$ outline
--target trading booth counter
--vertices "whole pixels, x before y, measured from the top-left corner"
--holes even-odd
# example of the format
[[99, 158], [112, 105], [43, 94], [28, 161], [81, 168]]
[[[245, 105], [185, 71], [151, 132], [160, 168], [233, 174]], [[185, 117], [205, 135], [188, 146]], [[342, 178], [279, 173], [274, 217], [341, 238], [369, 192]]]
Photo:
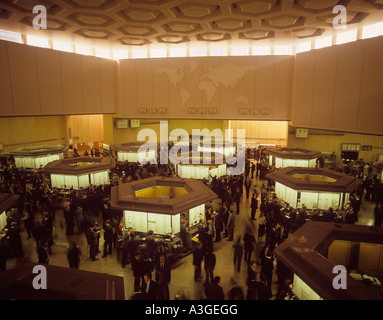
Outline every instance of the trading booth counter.
[[321, 156], [321, 152], [306, 150], [307, 149], [291, 148], [284, 147], [282, 148], [269, 148], [263, 152], [269, 156], [269, 162], [270, 166], [274, 166], [275, 168], [296, 167], [306, 167], [315, 168], [317, 159]]
[[[179, 246], [182, 242], [180, 237], [181, 225], [181, 221], [188, 220], [188, 228], [191, 229], [198, 225], [200, 219], [204, 219], [205, 215], [205, 204], [217, 198], [217, 195], [208, 188], [205, 184], [200, 181], [192, 179], [171, 178], [159, 177], [152, 177], [112, 187], [111, 194], [111, 209], [123, 211], [124, 222], [122, 226], [126, 229], [132, 227], [140, 240], [144, 241], [148, 231], [152, 230], [158, 242], [165, 242], [168, 247], [172, 247]], [[181, 256], [185, 250], [179, 252]]]
[[233, 142], [231, 141], [224, 141], [226, 140], [219, 141], [217, 140], [208, 142], [211, 144], [209, 146], [205, 145], [203, 139], [198, 143], [193, 145], [193, 148], [200, 152], [206, 152], [217, 153], [215, 152], [222, 154], [226, 156], [234, 155], [236, 152], [236, 147], [235, 147]]
[[136, 162], [157, 161], [158, 144], [149, 145], [146, 142], [147, 149], [143, 151], [139, 151], [140, 147], [145, 143], [135, 142], [131, 142], [133, 143], [116, 144], [113, 149], [117, 151], [117, 159], [122, 162], [126, 161], [131, 162]]
[[295, 208], [301, 208], [304, 203], [308, 209], [322, 209], [327, 210], [330, 206], [334, 209], [340, 209], [348, 202], [350, 193], [354, 192], [361, 181], [351, 176], [328, 169], [322, 168], [300, 168], [290, 167], [274, 171], [266, 175], [266, 178], [275, 181], [275, 192], [277, 197], [288, 203]]
[[43, 145], [41, 146], [25, 147], [14, 150], [9, 154], [15, 158], [15, 164], [17, 168], [38, 169], [44, 166], [53, 161], [63, 159], [66, 148], [65, 146], [57, 145]]
[[180, 178], [185, 178], [204, 179], [208, 180], [212, 177], [216, 177], [218, 178], [227, 174], [227, 168], [226, 159], [223, 154], [212, 153], [209, 157], [203, 156], [202, 151], [196, 158], [193, 154], [193, 152], [189, 152], [187, 157], [180, 158], [180, 163], [176, 165], [176, 172]]
[[76, 157], [54, 161], [45, 166], [41, 171], [50, 175], [51, 184], [52, 188], [56, 187], [60, 189], [69, 189], [72, 187], [76, 190], [89, 187], [91, 185], [100, 185], [109, 184], [109, 171], [115, 167], [115, 163], [112, 157]]

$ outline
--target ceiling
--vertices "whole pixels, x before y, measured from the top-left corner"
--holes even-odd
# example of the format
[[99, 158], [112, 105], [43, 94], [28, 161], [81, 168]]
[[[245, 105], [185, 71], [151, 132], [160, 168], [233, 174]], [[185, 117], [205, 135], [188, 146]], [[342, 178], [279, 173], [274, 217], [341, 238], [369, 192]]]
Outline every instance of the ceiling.
[[[383, 20], [383, 0], [183, 0], [0, 0], [0, 29], [12, 31], [60, 40], [68, 41], [113, 49], [123, 49], [132, 46], [140, 46], [164, 44], [219, 43], [228, 41], [231, 43], [262, 44], [266, 42], [282, 43], [295, 41], [323, 35], [334, 32], [332, 21], [337, 14], [332, 12], [334, 5], [344, 5], [347, 9], [347, 25], [357, 27]], [[34, 30], [32, 26], [33, 18], [37, 15], [32, 12], [34, 5], [44, 5], [47, 9], [48, 30]]]

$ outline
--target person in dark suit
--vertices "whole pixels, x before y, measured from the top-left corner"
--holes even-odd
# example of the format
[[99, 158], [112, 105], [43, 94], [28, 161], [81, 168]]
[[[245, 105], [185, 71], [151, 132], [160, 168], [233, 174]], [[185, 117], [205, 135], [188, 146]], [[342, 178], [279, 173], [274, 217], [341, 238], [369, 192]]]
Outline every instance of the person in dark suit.
[[207, 284], [204, 290], [205, 295], [207, 300], [224, 300], [225, 297], [224, 296], [223, 288], [219, 285], [220, 279], [219, 275], [218, 277], [217, 275], [212, 281]]
[[236, 187], [236, 190], [234, 194], [234, 200], [236, 204], [236, 214], [239, 214], [240, 212], [240, 206], [241, 192], [239, 187]]
[[242, 240], [241, 236], [238, 236], [236, 241], [233, 246], [234, 250], [233, 260], [234, 264], [234, 271], [235, 273], [239, 273], [241, 269], [241, 265], [243, 254], [243, 247]]
[[215, 234], [215, 229], [213, 223], [213, 222], [210, 218], [207, 222], [207, 225], [205, 230], [206, 244], [206, 250], [213, 249], [213, 241]]
[[214, 218], [215, 230], [216, 235], [215, 240], [215, 242], [219, 242], [221, 239], [221, 233], [223, 230], [223, 207], [221, 203], [220, 202], [219, 207], [217, 213]]
[[252, 163], [251, 168], [251, 179], [255, 178], [254, 177], [254, 173], [256, 169], [256, 167], [254, 163]]
[[256, 211], [258, 208], [258, 201], [255, 193], [252, 194], [251, 203], [251, 219], [254, 220], [255, 220], [255, 217]]
[[44, 241], [40, 247], [38, 249], [38, 263], [41, 264], [49, 264], [49, 248], [48, 250], [49, 245], [48, 241]]
[[196, 283], [201, 277], [202, 266], [201, 265], [203, 261], [205, 254], [203, 244], [201, 241], [199, 241], [196, 248], [194, 249], [193, 254], [193, 264], [195, 269], [194, 274], [194, 279]]
[[155, 280], [157, 284], [158, 288], [158, 299], [161, 300], [170, 300], [169, 290], [169, 286], [171, 279], [171, 270], [170, 266], [165, 260], [165, 255], [161, 254], [155, 268]]
[[273, 251], [277, 244], [278, 239], [277, 235], [276, 224], [277, 223], [273, 222], [270, 229], [269, 230], [266, 237], [266, 245], [268, 245], [271, 251]]
[[214, 270], [216, 263], [216, 257], [214, 253], [213, 254], [212, 249], [207, 249], [207, 251], [205, 257], [204, 267], [206, 275], [206, 280], [204, 285], [206, 286], [209, 282], [210, 281], [212, 281], [214, 276]]
[[197, 228], [198, 232], [198, 239], [201, 243], [202, 242], [204, 248], [206, 248], [206, 226], [203, 219], [200, 219], [199, 224]]
[[[103, 257], [106, 257], [108, 253], [109, 254], [112, 254], [113, 233], [113, 228], [109, 220], [107, 220], [105, 221], [104, 230], [104, 250]], [[108, 249], [109, 246], [109, 251]]]
[[235, 222], [235, 217], [232, 210], [229, 210], [229, 215], [227, 225], [228, 233], [228, 237], [227, 241], [233, 241], [234, 234]]
[[251, 183], [251, 178], [250, 180], [247, 176], [244, 183], [246, 192], [246, 197], [248, 200], [250, 191]]
[[271, 297], [272, 295], [271, 291], [272, 279], [272, 275], [274, 267], [274, 256], [272, 252], [268, 246], [266, 246], [260, 256], [261, 264], [261, 271], [259, 272], [265, 276], [267, 285], [268, 292], [268, 296]]
[[156, 246], [155, 239], [153, 235], [153, 230], [149, 230], [148, 232], [148, 236], [146, 238], [147, 251], [149, 256], [153, 261], [154, 257], [156, 250]]
[[70, 247], [67, 252], [67, 257], [69, 265], [69, 267], [75, 269], [79, 269], [81, 252], [80, 247], [79, 249], [76, 243], [72, 241], [70, 245]]
[[157, 284], [154, 280], [150, 279], [150, 278], [149, 274], [145, 273], [143, 278], [144, 280], [141, 290], [143, 300], [157, 300], [158, 298], [158, 291]]
[[141, 253], [138, 251], [137, 251], [135, 256], [131, 263], [131, 268], [133, 272], [134, 282], [134, 290], [135, 292], [139, 292], [140, 290], [140, 283], [142, 275], [142, 270], [143, 270], [142, 266]]
[[249, 232], [245, 232], [244, 237], [244, 260], [248, 263], [246, 264], [250, 264], [252, 256], [252, 254], [254, 250], [255, 238], [253, 234]]
[[277, 244], [280, 245], [284, 240], [288, 238], [288, 231], [285, 227], [284, 224], [281, 224], [277, 230]]
[[228, 231], [227, 226], [229, 215], [229, 209], [226, 203], [223, 203], [223, 209], [222, 218], [224, 226], [224, 234], [223, 236], [224, 238], [228, 236]]

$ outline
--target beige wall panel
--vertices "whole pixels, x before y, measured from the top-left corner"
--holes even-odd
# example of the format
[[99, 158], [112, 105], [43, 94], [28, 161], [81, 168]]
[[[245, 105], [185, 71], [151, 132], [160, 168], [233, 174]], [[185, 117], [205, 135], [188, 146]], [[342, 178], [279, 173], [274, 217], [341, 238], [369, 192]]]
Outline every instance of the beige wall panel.
[[315, 55], [311, 52], [307, 52], [305, 53], [301, 53], [296, 56], [295, 83], [294, 97], [292, 109], [292, 121], [294, 125], [299, 126], [311, 126], [311, 121], [312, 99], [314, 79]]
[[267, 119], [272, 118], [273, 107], [274, 87], [275, 58], [274, 56], [258, 56], [257, 59], [256, 84], [256, 108], [259, 108], [261, 114], [261, 110], [265, 108], [271, 110], [271, 114], [262, 116]]
[[383, 133], [383, 126], [382, 124], [383, 114], [383, 42], [381, 37], [365, 40], [364, 60], [363, 67], [361, 85], [359, 110], [358, 115], [358, 125], [357, 130], [368, 133]]
[[[383, 154], [383, 136], [371, 135], [352, 133], [343, 133], [309, 129], [309, 138], [296, 138], [294, 134], [289, 134], [288, 139], [288, 146], [290, 147], [301, 148], [311, 150], [315, 150], [323, 152], [335, 152], [338, 158], [341, 156], [341, 143], [358, 143], [362, 145], [372, 145], [372, 151], [359, 151], [359, 157], [367, 161], [375, 162], [379, 154]], [[310, 134], [312, 130], [316, 134]]]
[[294, 56], [275, 56], [275, 65], [274, 84], [273, 111], [273, 118], [286, 119], [291, 119], [291, 109], [292, 95], [293, 85], [292, 87], [293, 80]]
[[380, 255], [381, 247], [380, 245], [361, 243], [360, 246], [359, 254], [358, 269], [375, 270], [379, 270]]
[[60, 53], [56, 51], [37, 48], [36, 49], [37, 67], [41, 107], [41, 114], [63, 114], [64, 110], [62, 86], [61, 66], [60, 57]]
[[84, 111], [87, 113], [101, 113], [102, 108], [101, 105], [101, 85], [100, 74], [99, 59], [93, 57], [85, 56], [81, 56], [82, 76], [83, 85], [84, 105]]
[[173, 97], [169, 97], [169, 87], [168, 76], [166, 72], [170, 72], [168, 68], [168, 59], [164, 59], [160, 58], [161, 59], [152, 59], [151, 64], [152, 64], [153, 84], [153, 107], [157, 108], [157, 113], [159, 108], [164, 108], [164, 113], [166, 109], [167, 114], [169, 114], [169, 105], [173, 102]]
[[197, 113], [195, 117], [204, 118], [208, 118], [212, 117], [208, 114], [201, 114], [199, 108], [216, 108], [220, 114], [225, 114], [227, 118], [230, 118], [233, 113], [233, 107], [232, 102], [229, 97], [230, 95], [228, 91], [222, 92], [222, 88], [217, 82], [216, 75], [221, 73], [219, 68], [222, 68], [222, 64], [229, 62], [227, 59], [220, 57], [210, 57], [210, 59], [205, 57], [202, 61], [202, 72], [200, 80], [198, 87], [201, 91], [202, 97], [202, 105], [198, 106], [197, 104]]
[[[182, 58], [172, 58], [168, 60], [168, 68], [166, 72], [161, 75], [167, 76], [168, 82], [168, 101], [169, 99], [168, 116], [171, 118], [175, 118], [184, 117], [185, 115], [182, 102], [182, 95], [181, 88], [185, 89], [186, 79], [186, 60]], [[163, 115], [158, 115], [163, 117]]]
[[104, 141], [104, 132], [103, 115], [76, 115], [72, 116], [67, 116], [67, 129], [71, 129], [72, 136], [73, 140], [73, 143], [86, 143], [91, 142]]
[[335, 240], [330, 246], [328, 249], [328, 253], [327, 257], [330, 261], [331, 262], [336, 265], [342, 265], [348, 267], [349, 265], [350, 253], [351, 243], [347, 241], [343, 241]]
[[355, 130], [357, 125], [359, 98], [362, 68], [363, 64], [363, 42], [359, 41], [339, 46], [338, 47], [338, 55], [336, 75], [335, 90], [332, 125], [334, 129], [351, 130]]
[[4, 148], [3, 152], [9, 152], [16, 149], [27, 146], [42, 145], [67, 145], [66, 134], [66, 125], [65, 116], [48, 116], [30, 117], [8, 117], [0, 118], [0, 143], [2, 143]]
[[[153, 108], [153, 88], [152, 69], [152, 65], [150, 60], [144, 59], [136, 59], [137, 71], [136, 77], [137, 85], [137, 108], [143, 108], [143, 107], [148, 109]], [[145, 116], [146, 118], [149, 113], [149, 109]], [[154, 115], [150, 115], [153, 117]]]
[[121, 60], [120, 63], [120, 81], [121, 103], [121, 116], [131, 116], [135, 117], [138, 115], [137, 98], [138, 93], [137, 80], [137, 75], [136, 60]]
[[312, 126], [320, 128], [330, 128], [332, 121], [332, 115], [334, 100], [334, 92], [336, 71], [337, 55], [338, 47], [331, 47], [325, 48], [315, 51], [316, 55], [315, 62], [314, 81], [312, 109], [312, 117], [311, 122]]
[[[241, 81], [239, 81], [237, 86], [234, 87], [234, 96], [237, 115], [238, 116], [245, 119], [254, 118], [257, 116], [255, 113], [250, 114], [250, 109], [255, 109], [256, 101], [256, 75], [257, 61], [256, 57], [242, 57], [235, 62], [241, 68], [246, 68], [250, 71], [245, 71]], [[248, 109], [246, 114], [240, 114], [240, 108], [244, 108]]]
[[7, 43], [12, 89], [12, 92], [14, 104], [14, 113], [21, 115], [32, 115], [40, 113], [40, 108], [39, 87], [38, 83], [35, 47], [22, 45], [13, 43]]
[[117, 62], [112, 60], [100, 59], [100, 70], [101, 92], [101, 107], [103, 113], [113, 113], [117, 111], [116, 105], [117, 103], [116, 99], [117, 89]]
[[83, 89], [82, 70], [81, 63], [81, 55], [62, 53], [60, 54], [61, 60], [61, 66], [62, 80], [64, 103], [64, 112], [67, 114], [77, 114], [85, 112], [84, 106]]
[[[187, 100], [183, 105], [184, 117], [189, 117], [188, 110], [190, 108], [197, 108], [203, 106], [203, 95], [201, 91], [198, 87], [201, 79], [202, 73], [203, 75], [204, 58], [199, 57], [195, 58], [189, 58], [186, 63], [186, 78], [185, 89], [186, 91], [182, 93], [184, 96], [184, 101]], [[218, 107], [217, 109], [217, 115], [218, 113]]]
[[12, 89], [11, 85], [9, 65], [8, 60], [7, 43], [4, 41], [0, 41], [0, 71], [1, 69], [0, 76], [0, 90], [1, 102], [0, 115], [12, 115], [14, 112], [13, 108]]

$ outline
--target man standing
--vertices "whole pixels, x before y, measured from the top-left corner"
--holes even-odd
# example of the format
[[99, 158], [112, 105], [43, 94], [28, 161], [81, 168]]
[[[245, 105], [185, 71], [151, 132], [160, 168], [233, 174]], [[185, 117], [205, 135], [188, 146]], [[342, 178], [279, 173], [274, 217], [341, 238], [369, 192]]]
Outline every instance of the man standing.
[[140, 290], [140, 283], [142, 275], [142, 269], [141, 253], [138, 251], [137, 251], [135, 256], [131, 263], [131, 268], [133, 272], [134, 279], [134, 288], [135, 292], [139, 292]]
[[[104, 230], [104, 250], [103, 257], [106, 257], [108, 253], [109, 254], [112, 254], [112, 250], [113, 234], [113, 228], [111, 225], [109, 220], [107, 220], [105, 221]], [[109, 245], [109, 250], [107, 250], [108, 248]]]
[[206, 252], [204, 267], [206, 274], [206, 280], [204, 285], [206, 286], [209, 282], [213, 280], [214, 273], [214, 269], [216, 264], [216, 257], [214, 253], [213, 253], [211, 249], [207, 249], [207, 254]]
[[213, 250], [213, 241], [215, 234], [214, 226], [212, 221], [211, 219], [207, 221], [206, 234], [206, 250]]
[[251, 181], [247, 176], [244, 183], [245, 185], [246, 195], [246, 199], [250, 198], [249, 197], [250, 189], [251, 185]]
[[238, 187], [236, 187], [236, 192], [235, 190], [234, 198], [236, 205], [236, 214], [239, 214], [240, 210], [240, 203], [241, 195], [240, 188]]
[[194, 275], [194, 279], [196, 283], [201, 277], [201, 273], [202, 267], [201, 265], [203, 261], [205, 253], [204, 252], [203, 242], [199, 241], [196, 248], [194, 249], [193, 254], [193, 264], [195, 268]]
[[228, 238], [227, 241], [233, 241], [234, 234], [235, 222], [235, 217], [232, 210], [229, 210], [229, 215], [227, 225], [228, 234]]
[[258, 199], [257, 201], [256, 194], [254, 193], [252, 194], [251, 203], [251, 219], [254, 220], [255, 220], [255, 217], [256, 211], [258, 208]]
[[49, 251], [48, 249], [49, 245], [48, 241], [44, 241], [40, 247], [38, 249], [38, 263], [41, 264], [49, 264]]
[[219, 284], [220, 280], [220, 278], [221, 277], [217, 276], [205, 287], [204, 292], [206, 296], [207, 300], [224, 300], [224, 296], [223, 289]]
[[216, 235], [215, 240], [215, 242], [219, 242], [221, 239], [221, 233], [223, 229], [223, 211], [222, 203], [219, 203], [219, 208], [217, 213], [214, 218], [215, 228]]
[[170, 300], [169, 290], [169, 286], [171, 279], [171, 269], [169, 265], [165, 260], [165, 257], [162, 253], [159, 257], [159, 261], [156, 265], [155, 272], [155, 281], [157, 282], [158, 294], [158, 299], [161, 300]]
[[144, 280], [141, 291], [143, 299], [146, 300], [157, 300], [158, 297], [157, 284], [154, 280], [151, 279], [149, 274], [144, 274], [143, 280], [144, 278]]

